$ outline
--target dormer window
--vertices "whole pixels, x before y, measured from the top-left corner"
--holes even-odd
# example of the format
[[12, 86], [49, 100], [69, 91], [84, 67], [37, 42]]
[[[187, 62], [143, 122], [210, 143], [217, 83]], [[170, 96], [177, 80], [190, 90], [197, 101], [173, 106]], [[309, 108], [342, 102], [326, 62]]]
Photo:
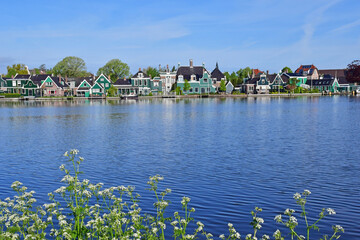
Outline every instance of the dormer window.
[[184, 79], [183, 80], [183, 75], [179, 75], [178, 78], [179, 81], [183, 81]]
[[191, 81], [196, 81], [196, 75], [191, 75]]
[[139, 78], [143, 78], [143, 73], [139, 73], [138, 76]]

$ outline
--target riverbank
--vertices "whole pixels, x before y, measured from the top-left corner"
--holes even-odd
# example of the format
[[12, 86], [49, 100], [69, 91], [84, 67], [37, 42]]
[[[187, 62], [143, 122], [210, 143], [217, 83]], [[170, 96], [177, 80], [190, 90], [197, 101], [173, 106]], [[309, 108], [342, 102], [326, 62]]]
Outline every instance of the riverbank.
[[[250, 98], [267, 97], [282, 97], [286, 98], [301, 97], [315, 97], [326, 96], [319, 93], [300, 93], [298, 94], [247, 94], [231, 95], [233, 94], [225, 95], [216, 94], [204, 95], [188, 95], [166, 96], [140, 96], [137, 98], [141, 99], [164, 98], [188, 99], [193, 98], [245, 98], [252, 97]], [[51, 98], [36, 98], [32, 99], [14, 98], [0, 98], [0, 101], [57, 101], [67, 101], [88, 100], [118, 100], [121, 98], [117, 97], [98, 98], [84, 97], [75, 97], [68, 99], [65, 97], [53, 97]]]

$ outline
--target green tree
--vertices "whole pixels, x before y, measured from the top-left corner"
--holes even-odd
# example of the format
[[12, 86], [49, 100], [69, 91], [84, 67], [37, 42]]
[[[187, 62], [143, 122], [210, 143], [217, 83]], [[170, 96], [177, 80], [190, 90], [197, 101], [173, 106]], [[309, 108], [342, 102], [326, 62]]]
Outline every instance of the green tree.
[[171, 71], [173, 72], [176, 71], [176, 67], [174, 66], [173, 66]]
[[224, 72], [224, 76], [225, 76], [227, 80], [230, 80], [230, 76], [229, 72]]
[[116, 82], [117, 79], [122, 78], [120, 79], [128, 77], [130, 74], [130, 67], [125, 63], [124, 63], [119, 59], [113, 59], [109, 61], [104, 65], [104, 66], [98, 69], [97, 74], [98, 75], [100, 75], [102, 73], [107, 76], [110, 76], [112, 82]]
[[239, 82], [239, 80], [237, 74], [234, 72], [232, 72], [229, 78], [229, 79], [234, 86], [237, 86]]
[[287, 71], [287, 73], [293, 73], [291, 69], [290, 68], [286, 66], [287, 67], [285, 67], [280, 71], [283, 73]]
[[14, 64], [11, 66], [7, 66], [7, 73], [6, 77], [11, 77], [16, 75], [17, 74], [28, 74], [28, 71], [25, 65], [26, 64]]
[[159, 71], [155, 68], [149, 66], [149, 67], [145, 69], [145, 73], [151, 77], [152, 78], [160, 76]]
[[236, 83], [240, 84], [243, 83], [245, 78], [249, 78], [251, 75], [251, 73], [252, 71], [250, 67], [247, 67], [243, 69], [240, 68], [236, 73], [238, 78], [238, 82]]
[[286, 87], [288, 91], [289, 90], [290, 92], [294, 92], [294, 91], [297, 87], [297, 83], [301, 80], [299, 80], [296, 78], [290, 78], [288, 83]]
[[118, 89], [112, 85], [107, 91], [107, 95], [110, 97], [115, 97], [117, 95], [118, 91]]
[[219, 88], [220, 92], [225, 92], [226, 91], [226, 87], [225, 80], [221, 80], [220, 85], [220, 90]]
[[53, 73], [57, 75], [60, 74], [63, 76], [72, 77], [84, 77], [89, 75], [89, 74], [86, 70], [86, 65], [84, 60], [78, 57], [73, 56], [69, 56], [67, 57], [66, 57], [55, 65], [53, 69]]
[[186, 92], [190, 90], [191, 86], [188, 80], [185, 79], [184, 83], [184, 87], [183, 88], [184, 92]]

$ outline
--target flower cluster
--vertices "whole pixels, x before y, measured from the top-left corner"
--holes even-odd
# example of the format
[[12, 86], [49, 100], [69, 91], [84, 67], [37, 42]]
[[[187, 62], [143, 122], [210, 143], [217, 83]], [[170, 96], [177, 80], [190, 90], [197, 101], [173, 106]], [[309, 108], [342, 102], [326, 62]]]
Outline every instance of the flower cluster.
[[[20, 181], [15, 181], [10, 187], [17, 193], [13, 199], [9, 198], [0, 201], [0, 239], [46, 239], [50, 238], [59, 239], [165, 239], [165, 231], [172, 231], [173, 239], [192, 239], [205, 238], [209, 240], [213, 240], [213, 235], [205, 230], [204, 224], [199, 221], [195, 222], [192, 216], [196, 209], [189, 206], [191, 198], [184, 196], [181, 201], [181, 211], [174, 212], [173, 217], [167, 217], [166, 211], [170, 203], [165, 197], [172, 192], [167, 188], [160, 192], [158, 185], [164, 178], [159, 175], [151, 176], [148, 181], [149, 189], [155, 196], [155, 201], [153, 205], [156, 210], [156, 214], [144, 214], [139, 205], [139, 195], [134, 192], [135, 188], [131, 186], [120, 186], [105, 188], [103, 183], [92, 184], [88, 179], [80, 180], [80, 165], [85, 159], [81, 157], [76, 158], [79, 152], [76, 148], [64, 153], [64, 155], [68, 160], [70, 168], [68, 169], [66, 164], [61, 165], [60, 170], [65, 173], [61, 182], [65, 184], [48, 195], [51, 202], [36, 207], [35, 191], [29, 191]], [[297, 233], [295, 229], [298, 224], [294, 209], [286, 209], [283, 214], [275, 215], [275, 221], [287, 227], [290, 231], [291, 239], [305, 239], [304, 235], [309, 239], [310, 229], [318, 230], [317, 223], [326, 216], [336, 214], [332, 208], [323, 208], [319, 215], [319, 219], [312, 224], [309, 224], [305, 207], [307, 197], [312, 193], [308, 190], [304, 190], [303, 194], [295, 193], [294, 198], [302, 210], [300, 216], [304, 217], [307, 232], [303, 235]], [[253, 232], [246, 235], [245, 240], [258, 240], [257, 235], [264, 223], [264, 219], [258, 216], [263, 209], [257, 207], [251, 212]], [[228, 235], [222, 234], [218, 238], [227, 240], [241, 239], [241, 235], [231, 223], [228, 223]], [[324, 240], [338, 239], [344, 230], [340, 225], [334, 225], [333, 229], [334, 233], [330, 237], [325, 235]], [[277, 240], [285, 240], [281, 233], [278, 229], [272, 236]], [[270, 240], [269, 235], [263, 234], [261, 240]]]

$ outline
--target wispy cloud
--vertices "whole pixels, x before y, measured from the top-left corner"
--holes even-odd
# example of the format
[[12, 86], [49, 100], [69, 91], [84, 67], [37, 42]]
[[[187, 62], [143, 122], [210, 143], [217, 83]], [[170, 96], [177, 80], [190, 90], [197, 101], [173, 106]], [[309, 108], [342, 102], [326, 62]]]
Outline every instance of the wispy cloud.
[[334, 32], [340, 32], [349, 30], [360, 25], [360, 19], [357, 20], [352, 22], [341, 26], [331, 31]]

